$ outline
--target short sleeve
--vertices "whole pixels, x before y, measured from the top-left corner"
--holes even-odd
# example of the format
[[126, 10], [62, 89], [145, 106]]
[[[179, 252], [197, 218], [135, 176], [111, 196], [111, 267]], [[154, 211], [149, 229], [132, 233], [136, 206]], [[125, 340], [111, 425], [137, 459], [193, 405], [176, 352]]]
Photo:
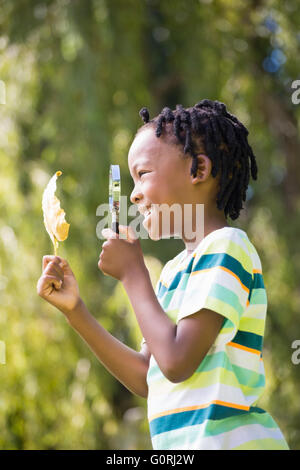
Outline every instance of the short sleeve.
[[243, 240], [243, 236], [238, 233], [238, 229], [231, 228], [224, 235], [217, 238], [211, 237], [196, 251], [190, 274], [188, 278], [176, 322], [202, 309], [210, 309], [222, 315], [225, 320], [214, 345], [226, 344], [233, 339], [239, 327], [240, 319], [247, 307], [253, 272], [252, 260], [246, 244]]

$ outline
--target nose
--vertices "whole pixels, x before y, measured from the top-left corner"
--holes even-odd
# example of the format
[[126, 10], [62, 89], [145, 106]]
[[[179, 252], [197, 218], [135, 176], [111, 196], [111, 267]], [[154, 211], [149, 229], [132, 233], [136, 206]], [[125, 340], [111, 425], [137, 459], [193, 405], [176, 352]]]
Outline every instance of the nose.
[[142, 197], [142, 193], [136, 188], [135, 187], [130, 196], [130, 200], [133, 204], [137, 204], [141, 199]]

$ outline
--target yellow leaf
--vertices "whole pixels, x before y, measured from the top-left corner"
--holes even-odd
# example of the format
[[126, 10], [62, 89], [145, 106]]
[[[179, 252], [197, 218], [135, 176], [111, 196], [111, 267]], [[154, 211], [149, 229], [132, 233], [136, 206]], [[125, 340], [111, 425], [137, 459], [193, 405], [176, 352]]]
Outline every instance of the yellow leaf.
[[52, 241], [54, 248], [55, 255], [57, 254], [58, 242], [67, 239], [70, 225], [66, 222], [65, 218], [65, 214], [64, 210], [60, 207], [60, 203], [59, 199], [55, 196], [56, 186], [56, 180], [62, 173], [61, 171], [57, 171], [50, 180], [47, 186], [44, 191], [42, 201], [42, 206], [44, 218], [44, 224], [47, 231]]

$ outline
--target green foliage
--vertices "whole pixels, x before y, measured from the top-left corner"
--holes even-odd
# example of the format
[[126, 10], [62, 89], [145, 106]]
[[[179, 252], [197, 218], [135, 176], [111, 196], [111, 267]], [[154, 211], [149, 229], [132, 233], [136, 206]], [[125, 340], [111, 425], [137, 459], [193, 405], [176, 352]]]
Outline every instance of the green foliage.
[[[261, 403], [279, 424], [292, 448], [300, 448], [299, 409], [297, 394], [300, 384], [299, 366], [291, 363], [291, 343], [299, 337], [299, 293], [300, 257], [298, 247], [300, 197], [299, 124], [300, 106], [293, 105], [291, 83], [299, 77], [299, 34], [300, 14], [297, 1], [261, 0], [231, 2], [227, 0], [163, 1], [54, 0], [15, 2], [4, 0], [1, 4], [0, 29], [0, 79], [6, 84], [6, 105], [0, 105], [0, 338], [6, 343], [6, 365], [0, 365], [0, 449], [151, 449], [144, 400], [132, 395], [106, 371], [67, 323], [62, 315], [36, 295], [36, 283], [40, 275], [42, 256], [53, 250], [42, 221], [41, 198], [46, 183], [57, 169], [63, 172], [58, 192], [71, 226], [68, 240], [60, 245], [60, 255], [68, 259], [78, 280], [82, 296], [90, 310], [106, 329], [133, 348], [139, 349], [141, 337], [132, 309], [122, 285], [100, 273], [97, 264], [102, 242], [96, 238], [97, 206], [108, 200], [108, 173], [110, 163], [120, 163], [122, 174], [122, 193], [129, 196], [133, 188], [127, 165], [127, 150], [140, 122], [138, 110], [147, 105], [151, 118], [166, 105], [173, 107], [178, 103], [189, 106], [204, 98], [221, 100], [248, 127], [259, 168], [258, 182], [250, 186], [246, 207], [236, 225], [248, 232], [261, 256], [269, 303], [264, 352], [268, 387]], [[142, 244], [154, 283], [163, 264], [184, 248], [179, 240], [154, 242], [145, 239]]]

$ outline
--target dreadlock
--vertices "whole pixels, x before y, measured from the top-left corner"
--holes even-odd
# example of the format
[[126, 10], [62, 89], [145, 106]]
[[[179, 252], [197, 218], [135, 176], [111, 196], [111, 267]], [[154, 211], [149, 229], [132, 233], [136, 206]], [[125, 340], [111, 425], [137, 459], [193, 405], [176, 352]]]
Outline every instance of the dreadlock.
[[174, 111], [167, 107], [163, 108], [160, 114], [151, 120], [147, 108], [143, 107], [139, 113], [145, 124], [139, 130], [147, 126], [156, 127], [155, 132], [158, 138], [164, 133], [176, 136], [176, 142], [183, 146], [184, 154], [191, 154], [192, 160], [191, 175], [196, 176], [198, 167], [197, 155], [204, 151], [212, 163], [212, 176], [216, 177], [220, 171], [220, 184], [217, 196], [217, 206], [219, 210], [224, 210], [225, 217], [229, 216], [233, 220], [238, 218], [245, 200], [250, 176], [250, 162], [251, 164], [251, 177], [256, 180], [258, 171], [255, 157], [247, 139], [248, 131], [242, 123], [233, 115], [228, 112], [224, 103], [204, 99], [191, 108], [184, 109], [182, 105], [177, 105]]

